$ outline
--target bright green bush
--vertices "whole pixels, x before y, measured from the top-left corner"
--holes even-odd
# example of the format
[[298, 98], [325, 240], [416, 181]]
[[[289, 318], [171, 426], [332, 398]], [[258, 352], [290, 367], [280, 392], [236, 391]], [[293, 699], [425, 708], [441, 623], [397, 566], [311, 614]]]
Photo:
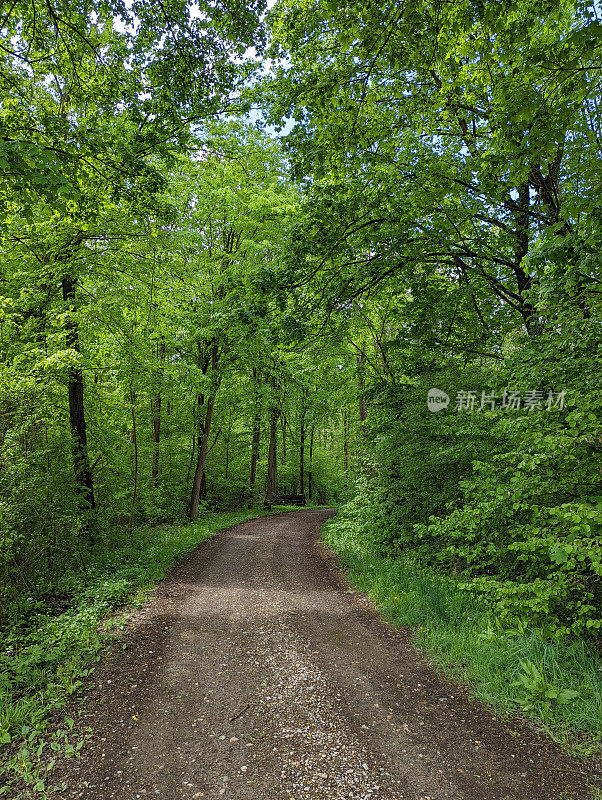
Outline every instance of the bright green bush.
[[[383, 388], [373, 394], [370, 415], [371, 452], [364, 460], [363, 469], [357, 482], [355, 504], [359, 531], [366, 549], [383, 554], [415, 547], [417, 543], [414, 528], [417, 523], [427, 523], [431, 516], [445, 514], [448, 506], [456, 504], [461, 496], [461, 480], [471, 474], [475, 457], [487, 458], [501, 446], [492, 434], [490, 419], [481, 415], [457, 415], [452, 410], [456, 392], [479, 381], [488, 381], [487, 373], [467, 374], [456, 364], [447, 369], [426, 369], [419, 378]], [[427, 409], [426, 398], [430, 387], [442, 388], [452, 398], [449, 412], [434, 414]]]
[[[389, 402], [377, 405], [373, 412], [374, 454], [353, 505], [362, 551], [389, 556], [401, 553], [444, 575], [456, 576], [463, 591], [481, 597], [507, 625], [531, 624], [553, 637], [577, 636], [598, 637], [602, 631], [602, 480], [598, 458], [602, 447], [602, 349], [595, 332], [587, 325], [568, 319], [558, 328], [533, 339], [512, 340], [506, 362], [485, 374], [482, 369], [451, 377], [450, 373], [428, 374], [386, 396]], [[540, 390], [545, 398], [548, 390], [565, 391], [565, 407], [527, 411], [477, 410], [472, 412], [447, 410], [434, 415], [425, 410], [427, 384], [446, 389], [450, 395], [460, 384], [494, 390], [499, 397], [504, 386]]]

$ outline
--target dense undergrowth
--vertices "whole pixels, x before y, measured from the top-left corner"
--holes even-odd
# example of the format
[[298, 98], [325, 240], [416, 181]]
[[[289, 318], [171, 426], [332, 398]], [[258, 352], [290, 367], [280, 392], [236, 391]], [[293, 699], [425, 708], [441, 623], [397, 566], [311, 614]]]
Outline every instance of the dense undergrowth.
[[74, 567], [46, 586], [39, 588], [36, 596], [22, 596], [6, 606], [1, 629], [2, 646], [0, 650], [0, 796], [10, 796], [14, 786], [29, 786], [35, 797], [42, 797], [46, 789], [46, 774], [54, 762], [47, 754], [55, 751], [72, 756], [84, 743], [72, 738], [73, 719], [65, 719], [61, 728], [45, 733], [50, 715], [64, 708], [71, 696], [84, 689], [84, 682], [98, 660], [103, 647], [126, 622], [127, 615], [118, 611], [120, 607], [139, 607], [155, 582], [163, 577], [176, 560], [219, 530], [262, 514], [259, 509], [203, 514], [197, 523], [134, 528], [131, 538], [118, 531], [101, 539], [79, 567]]
[[337, 553], [348, 570], [350, 584], [371, 597], [385, 616], [397, 625], [407, 625], [413, 627], [417, 644], [429, 652], [434, 662], [455, 678], [470, 683], [475, 696], [508, 712], [519, 712], [543, 722], [551, 734], [584, 755], [598, 751], [602, 737], [602, 664], [592, 644], [580, 639], [559, 641], [549, 638], [541, 629], [526, 625], [510, 626], [489, 610], [481, 599], [461, 588], [459, 579], [438, 574], [407, 556], [389, 557], [368, 552], [357, 525], [357, 514], [352, 503], [323, 528], [324, 539]]

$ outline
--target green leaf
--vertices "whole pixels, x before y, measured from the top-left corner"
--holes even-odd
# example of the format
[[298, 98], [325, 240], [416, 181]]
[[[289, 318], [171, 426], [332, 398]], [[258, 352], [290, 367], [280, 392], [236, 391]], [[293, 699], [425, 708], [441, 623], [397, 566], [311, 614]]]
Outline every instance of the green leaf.
[[559, 692], [557, 697], [557, 701], [562, 704], [568, 703], [579, 696], [579, 692], [569, 689], [564, 689]]

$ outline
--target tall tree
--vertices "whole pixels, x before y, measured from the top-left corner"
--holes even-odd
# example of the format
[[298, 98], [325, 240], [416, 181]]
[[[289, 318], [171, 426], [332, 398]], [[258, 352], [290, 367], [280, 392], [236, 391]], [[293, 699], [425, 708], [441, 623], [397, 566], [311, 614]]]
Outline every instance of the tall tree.
[[228, 123], [211, 127], [199, 142], [196, 160], [182, 159], [173, 173], [170, 201], [177, 209], [177, 221], [168, 235], [174, 281], [179, 287], [179, 303], [186, 296], [180, 320], [187, 334], [184, 346], [187, 359], [191, 359], [199, 381], [196, 401], [198, 430], [195, 469], [191, 494], [190, 511], [192, 519], [197, 515], [214, 411], [224, 374], [235, 365], [242, 351], [251, 347], [266, 326], [268, 293], [278, 286], [277, 277], [281, 267], [285, 232], [298, 195], [286, 177], [284, 162], [278, 144], [252, 128], [238, 123]]
[[259, 454], [261, 431], [262, 405], [261, 390], [261, 373], [259, 367], [253, 366], [252, 371], [252, 382], [253, 404], [250, 470], [249, 487], [252, 492], [255, 488], [257, 465]]
[[269, 403], [269, 431], [267, 465], [266, 484], [265, 496], [267, 504], [274, 500], [278, 493], [277, 462], [277, 444], [278, 422], [280, 414], [280, 408], [279, 385], [277, 373], [277, 366], [275, 362], [272, 367], [269, 384], [271, 389]]

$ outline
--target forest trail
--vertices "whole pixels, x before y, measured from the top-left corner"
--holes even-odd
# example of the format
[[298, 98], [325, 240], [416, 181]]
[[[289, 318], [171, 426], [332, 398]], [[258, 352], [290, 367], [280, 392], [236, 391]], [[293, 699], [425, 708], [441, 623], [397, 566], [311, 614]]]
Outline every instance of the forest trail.
[[382, 623], [361, 596], [346, 592], [332, 559], [318, 541], [319, 527], [333, 512], [319, 510], [286, 513], [245, 522], [202, 544], [171, 572], [148, 603], [133, 616], [125, 636], [98, 667], [78, 725], [91, 726], [93, 732], [82, 757], [59, 764], [59, 777], [68, 784], [60, 799], [121, 800], [136, 798], [231, 800], [583, 800], [589, 796], [582, 769], [524, 723], [502, 721], [456, 686], [440, 680], [412, 649], [407, 631], [394, 631]]

